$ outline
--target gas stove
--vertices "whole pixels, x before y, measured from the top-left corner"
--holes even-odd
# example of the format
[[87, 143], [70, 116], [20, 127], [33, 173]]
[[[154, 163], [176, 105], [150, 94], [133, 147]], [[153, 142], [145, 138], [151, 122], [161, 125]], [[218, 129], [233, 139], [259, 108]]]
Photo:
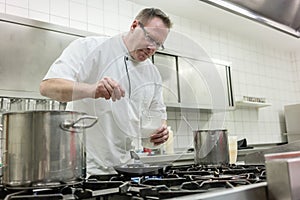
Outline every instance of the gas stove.
[[3, 186], [0, 187], [0, 199], [47, 199], [100, 199], [120, 199], [124, 200], [128, 199], [137, 200], [170, 199], [207, 199], [211, 200], [226, 199], [254, 199], [267, 200], [266, 189], [266, 171], [264, 165], [241, 165], [219, 166], [207, 166], [186, 165], [182, 166], [166, 166], [161, 173], [148, 174], [147, 176], [131, 177], [133, 176], [119, 174], [99, 175], [94, 175], [85, 180], [71, 184], [63, 184], [53, 187], [31, 188], [11, 188]]

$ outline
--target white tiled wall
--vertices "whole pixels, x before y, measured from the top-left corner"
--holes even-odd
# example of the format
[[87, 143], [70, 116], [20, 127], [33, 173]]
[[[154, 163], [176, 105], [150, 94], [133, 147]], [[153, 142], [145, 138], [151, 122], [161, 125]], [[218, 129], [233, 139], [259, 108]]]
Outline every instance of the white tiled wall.
[[[223, 127], [228, 129], [231, 134], [237, 135], [239, 139], [243, 138], [247, 138], [249, 144], [282, 142], [284, 139], [281, 135], [285, 130], [285, 126], [283, 112], [283, 105], [300, 101], [300, 52], [285, 52], [277, 48], [268, 46], [261, 42], [251, 40], [246, 37], [235, 35], [215, 27], [194, 21], [169, 13], [174, 25], [173, 30], [190, 36], [204, 48], [211, 57], [218, 59], [232, 62], [232, 74], [234, 94], [236, 100], [241, 99], [244, 95], [261, 97], [265, 97], [272, 106], [259, 109], [238, 109], [226, 112]], [[0, 0], [0, 12], [39, 20], [61, 25], [90, 31], [103, 34], [111, 35], [128, 30], [129, 26], [137, 12], [144, 7], [125, 0]], [[189, 127], [182, 119], [183, 114], [194, 129], [201, 128], [209, 128], [209, 121], [214, 113], [196, 110], [182, 110], [180, 111], [168, 111], [168, 118], [169, 123], [175, 131], [175, 147], [186, 147], [192, 145], [192, 133]]]

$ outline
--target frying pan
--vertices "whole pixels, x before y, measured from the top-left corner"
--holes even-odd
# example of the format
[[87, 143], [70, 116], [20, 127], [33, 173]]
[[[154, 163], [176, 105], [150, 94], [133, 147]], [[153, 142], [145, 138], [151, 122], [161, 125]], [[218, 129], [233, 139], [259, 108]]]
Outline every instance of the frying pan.
[[131, 177], [142, 176], [152, 176], [163, 175], [164, 172], [167, 166], [167, 165], [141, 164], [125, 164], [127, 165], [122, 165], [114, 166], [114, 169], [120, 174]]
[[149, 164], [145, 164], [141, 161], [139, 156], [133, 151], [130, 151], [130, 154], [133, 161], [133, 164], [126, 164], [115, 166], [114, 167], [115, 171], [119, 173], [120, 174], [130, 177], [143, 176], [153, 176], [162, 175], [164, 172], [167, 165], [159, 165]]

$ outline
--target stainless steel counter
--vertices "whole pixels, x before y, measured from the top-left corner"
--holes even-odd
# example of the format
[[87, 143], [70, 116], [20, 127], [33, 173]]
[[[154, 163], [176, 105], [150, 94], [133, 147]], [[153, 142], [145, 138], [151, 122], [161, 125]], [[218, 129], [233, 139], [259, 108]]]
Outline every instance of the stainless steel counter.
[[170, 200], [192, 200], [190, 199], [197, 200], [267, 200], [267, 184], [268, 183], [264, 182], [262, 183], [258, 183], [250, 185], [237, 187], [237, 188], [228, 189], [220, 191], [211, 192], [200, 194], [191, 195], [180, 197], [169, 199]]

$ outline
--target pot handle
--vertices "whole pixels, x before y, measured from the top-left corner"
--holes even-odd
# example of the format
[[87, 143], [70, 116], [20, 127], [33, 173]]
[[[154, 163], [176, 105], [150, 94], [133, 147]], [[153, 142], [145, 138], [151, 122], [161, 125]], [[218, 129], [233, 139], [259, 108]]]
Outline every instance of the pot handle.
[[[70, 131], [71, 128], [78, 129], [85, 128], [83, 129], [88, 128], [89, 128], [93, 126], [98, 120], [98, 117], [86, 115], [79, 117], [78, 119], [74, 121], [68, 120], [66, 120], [60, 124], [60, 128], [65, 131]], [[86, 120], [84, 119], [88, 119], [95, 120], [91, 123], [86, 125], [81, 124], [77, 124], [82, 120]]]

